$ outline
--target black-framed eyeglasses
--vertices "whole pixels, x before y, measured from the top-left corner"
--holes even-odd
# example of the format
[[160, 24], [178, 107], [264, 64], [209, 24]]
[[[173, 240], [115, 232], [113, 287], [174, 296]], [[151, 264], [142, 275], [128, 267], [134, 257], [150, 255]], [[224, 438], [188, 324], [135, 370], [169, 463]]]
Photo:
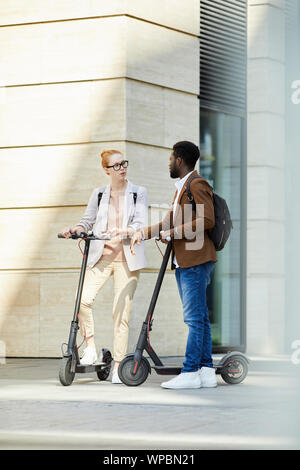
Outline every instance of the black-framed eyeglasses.
[[119, 163], [117, 163], [111, 166], [107, 166], [106, 168], [112, 168], [116, 171], [119, 171], [121, 167], [123, 168], [127, 168], [129, 163], [127, 160], [125, 160]]

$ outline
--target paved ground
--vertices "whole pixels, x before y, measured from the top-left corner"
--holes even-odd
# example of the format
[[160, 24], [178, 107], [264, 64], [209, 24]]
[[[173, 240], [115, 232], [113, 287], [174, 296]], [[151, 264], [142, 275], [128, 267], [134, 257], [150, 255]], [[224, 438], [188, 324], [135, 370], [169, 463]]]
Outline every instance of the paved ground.
[[[76, 376], [72, 386], [62, 387], [57, 379], [60, 359], [7, 359], [6, 364], [0, 366], [0, 449], [173, 449], [300, 449], [300, 366], [293, 365], [288, 358], [252, 358], [248, 376], [241, 385], [227, 385], [218, 375], [218, 387], [214, 389], [180, 390], [168, 390], [160, 388], [161, 377], [153, 372], [144, 384], [138, 387], [111, 384], [110, 379], [101, 383], [94, 373]], [[175, 362], [173, 358], [165, 361]]]

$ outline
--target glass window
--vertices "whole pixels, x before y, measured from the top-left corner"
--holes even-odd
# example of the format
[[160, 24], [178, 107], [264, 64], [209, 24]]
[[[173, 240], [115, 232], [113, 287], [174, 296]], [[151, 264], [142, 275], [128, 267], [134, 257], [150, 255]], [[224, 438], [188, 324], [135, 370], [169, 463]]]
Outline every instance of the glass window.
[[242, 300], [243, 290], [242, 286], [244, 273], [241, 272], [241, 210], [241, 206], [243, 139], [243, 129], [244, 121], [241, 117], [201, 108], [200, 113], [200, 147], [201, 155], [199, 172], [211, 185], [216, 193], [225, 199], [228, 205], [233, 223], [233, 229], [224, 250], [217, 252], [217, 260], [211, 283], [208, 287], [207, 292], [208, 306], [210, 313], [213, 347], [235, 347], [243, 349], [244, 340], [243, 336], [244, 320], [243, 304]]

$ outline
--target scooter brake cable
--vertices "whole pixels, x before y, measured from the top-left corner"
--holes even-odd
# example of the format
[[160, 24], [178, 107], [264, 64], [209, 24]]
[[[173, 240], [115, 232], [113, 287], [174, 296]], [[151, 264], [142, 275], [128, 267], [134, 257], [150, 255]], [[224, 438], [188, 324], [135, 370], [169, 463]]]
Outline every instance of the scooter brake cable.
[[147, 337], [149, 349], [151, 351], [150, 339], [149, 335], [150, 327], [150, 317], [148, 320], [147, 336]]
[[83, 240], [84, 239], [80, 239], [78, 245], [79, 248], [81, 252], [83, 257], [85, 257], [84, 253], [81, 248], [80, 245], [80, 244]]
[[164, 256], [164, 255], [161, 250], [158, 244], [157, 239], [155, 239], [155, 241], [156, 245], [162, 256], [163, 258]]
[[[83, 324], [84, 334], [84, 338], [80, 345], [78, 347], [77, 345], [77, 349], [78, 351], [86, 339], [86, 331], [84, 323]], [[78, 312], [78, 317], [80, 324], [81, 322], [81, 318]]]

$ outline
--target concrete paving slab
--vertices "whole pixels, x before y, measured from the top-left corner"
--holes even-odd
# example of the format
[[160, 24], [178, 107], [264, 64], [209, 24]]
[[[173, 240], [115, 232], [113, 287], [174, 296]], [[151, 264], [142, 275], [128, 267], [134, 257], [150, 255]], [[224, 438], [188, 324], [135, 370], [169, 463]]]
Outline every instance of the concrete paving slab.
[[[160, 383], [166, 379], [153, 372], [144, 384], [138, 387], [128, 387], [122, 384], [112, 384], [110, 380], [100, 382], [95, 373], [77, 375], [71, 387], [63, 387], [58, 380], [59, 359], [33, 359], [9, 358], [0, 368], [0, 449], [300, 449], [300, 403], [298, 399], [300, 388], [299, 374], [300, 366], [293, 365], [288, 357], [258, 358], [253, 357], [251, 362], [248, 375], [244, 382], [238, 385], [227, 385], [218, 375], [218, 387], [213, 389], [169, 390], [160, 387]], [[182, 358], [163, 358], [166, 363], [182, 362]]]

